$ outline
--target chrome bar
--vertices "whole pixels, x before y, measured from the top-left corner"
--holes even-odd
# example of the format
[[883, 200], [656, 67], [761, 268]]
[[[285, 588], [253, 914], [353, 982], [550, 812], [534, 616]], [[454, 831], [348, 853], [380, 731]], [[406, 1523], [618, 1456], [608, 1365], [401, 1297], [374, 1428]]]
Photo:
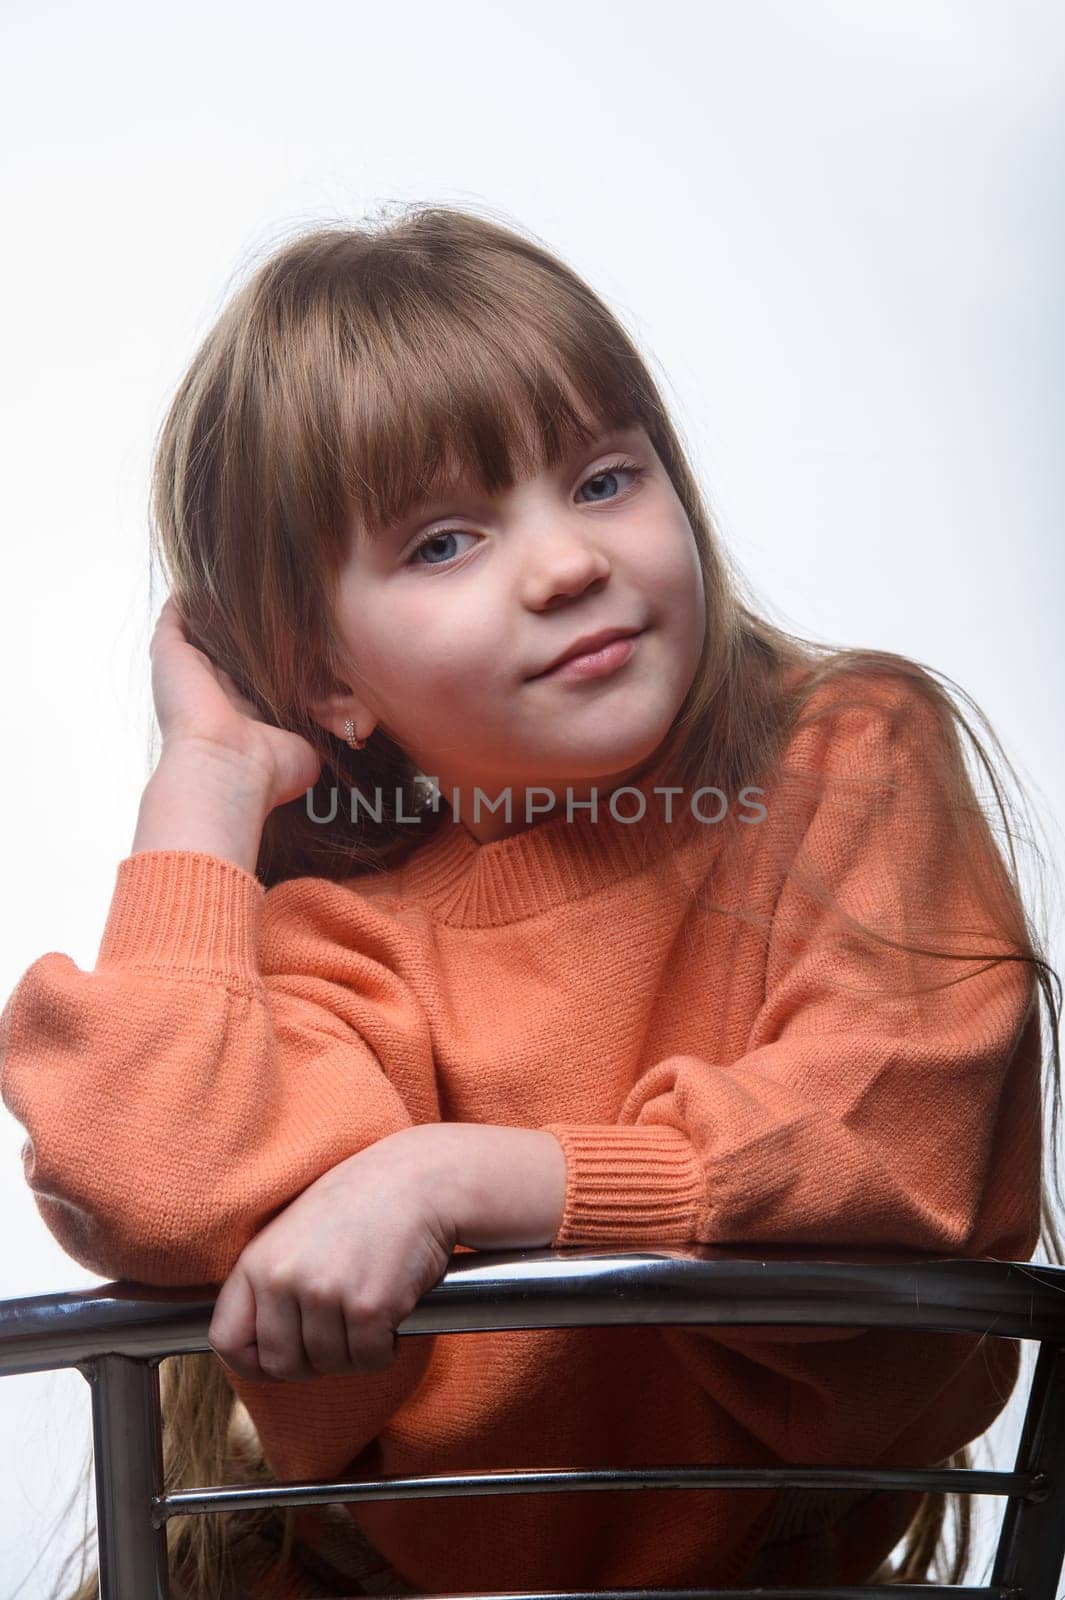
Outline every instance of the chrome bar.
[[1016, 1463], [1018, 1471], [1034, 1471], [1047, 1480], [1047, 1492], [1034, 1503], [1008, 1502], [1005, 1509], [991, 1582], [1020, 1586], [1029, 1600], [1055, 1600], [1065, 1558], [1065, 1342], [1046, 1343], [1042, 1345], [1033, 1378]]
[[[464, 1253], [454, 1256], [446, 1272], [399, 1327], [400, 1336], [530, 1328], [626, 1325], [816, 1325], [971, 1333], [1039, 1340], [1065, 1338], [1065, 1268], [1035, 1264], [828, 1250], [811, 1256], [781, 1247], [760, 1247], [757, 1257], [724, 1247], [694, 1245], [610, 1252], [580, 1248]], [[218, 1288], [209, 1285], [178, 1288], [118, 1283], [83, 1292], [30, 1297], [0, 1303], [0, 1376], [73, 1365], [96, 1354], [117, 1353], [145, 1360], [210, 1349], [205, 1336]]]
[[121, 1355], [99, 1356], [82, 1369], [91, 1390], [101, 1600], [123, 1600], [134, 1596], [148, 1600], [169, 1600], [166, 1533], [150, 1517], [150, 1508], [163, 1489], [158, 1367]]
[[201, 1488], [160, 1495], [152, 1503], [152, 1520], [161, 1523], [172, 1515], [260, 1509], [272, 1505], [297, 1505], [565, 1491], [724, 1487], [757, 1488], [795, 1487], [881, 1490], [891, 1492], [912, 1490], [973, 1493], [1038, 1501], [1046, 1496], [1045, 1474], [997, 1472], [980, 1469], [754, 1468], [709, 1468], [678, 1465], [627, 1469], [523, 1469], [383, 1477], [374, 1479], [336, 1481], [323, 1488], [318, 1480], [274, 1486]]
[[[511, 1589], [504, 1591], [451, 1592], [445, 1600], [648, 1600], [738, 1600], [756, 1595], [757, 1600], [866, 1600], [880, 1596], [890, 1600], [927, 1600], [927, 1596], [942, 1596], [954, 1600], [1030, 1600], [1019, 1588], [921, 1584], [884, 1586], [877, 1585], [845, 1586], [728, 1588], [678, 1589], [609, 1589], [573, 1591], [534, 1591]], [[439, 1595], [412, 1595], [409, 1600], [440, 1600]]]

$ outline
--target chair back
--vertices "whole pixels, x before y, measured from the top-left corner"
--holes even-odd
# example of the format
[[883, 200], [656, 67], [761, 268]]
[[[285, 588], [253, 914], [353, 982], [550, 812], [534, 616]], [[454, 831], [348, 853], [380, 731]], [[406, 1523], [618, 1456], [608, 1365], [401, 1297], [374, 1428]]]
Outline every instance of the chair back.
[[[606, 1252], [569, 1248], [455, 1254], [445, 1274], [398, 1329], [401, 1337], [506, 1329], [623, 1325], [812, 1325], [970, 1333], [1038, 1341], [1039, 1349], [1014, 1469], [703, 1466], [485, 1472], [259, 1486], [207, 1485], [167, 1493], [163, 1481], [159, 1362], [168, 1356], [206, 1351], [216, 1287], [175, 1289], [115, 1282], [81, 1293], [61, 1293], [0, 1302], [0, 1376], [73, 1366], [90, 1384], [101, 1600], [169, 1600], [166, 1525], [176, 1515], [428, 1496], [725, 1487], [947, 1491], [1001, 1497], [1004, 1508], [990, 1585], [965, 1587], [933, 1584], [773, 1589], [745, 1587], [684, 1592], [693, 1596], [794, 1596], [951, 1595], [956, 1600], [1055, 1600], [1065, 1554], [1065, 1268], [1018, 1262], [898, 1256], [830, 1250], [823, 1255], [773, 1246], [744, 1254], [730, 1247], [694, 1246]], [[632, 1588], [625, 1596], [672, 1596], [673, 1590]]]

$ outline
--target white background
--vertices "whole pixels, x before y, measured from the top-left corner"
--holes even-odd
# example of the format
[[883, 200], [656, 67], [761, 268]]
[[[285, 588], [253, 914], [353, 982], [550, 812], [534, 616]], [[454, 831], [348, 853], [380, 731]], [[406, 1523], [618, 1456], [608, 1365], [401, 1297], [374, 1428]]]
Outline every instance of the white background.
[[[230, 291], [271, 247], [300, 226], [395, 199], [484, 204], [557, 250], [608, 301], [652, 361], [729, 544], [775, 620], [818, 639], [900, 650], [949, 675], [985, 710], [1026, 785], [1061, 869], [1062, 513], [1065, 9], [1041, 0], [805, 0], [805, 4], [635, 3], [350, 4], [63, 4], [7, 0], [0, 18], [0, 150], [4, 179], [2, 431], [4, 534], [0, 587], [5, 912], [0, 937], [0, 988], [5, 996], [36, 957], [57, 949], [91, 970], [120, 858], [128, 853], [148, 763], [147, 473], [153, 436], [184, 365]], [[48, 1542], [54, 1505], [86, 1461], [88, 1388], [69, 1371], [0, 1382], [0, 1599], [42, 1597], [60, 1545]], [[99, 1282], [65, 1256], [42, 1225], [21, 1174], [22, 1127], [0, 1109], [0, 1186], [5, 1222], [0, 1298], [76, 1288]], [[991, 1433], [992, 1461], [1011, 1462], [1017, 1404]], [[1061, 906], [1050, 902], [1051, 960], [1061, 965]], [[997, 1507], [975, 1501], [985, 1532]]]

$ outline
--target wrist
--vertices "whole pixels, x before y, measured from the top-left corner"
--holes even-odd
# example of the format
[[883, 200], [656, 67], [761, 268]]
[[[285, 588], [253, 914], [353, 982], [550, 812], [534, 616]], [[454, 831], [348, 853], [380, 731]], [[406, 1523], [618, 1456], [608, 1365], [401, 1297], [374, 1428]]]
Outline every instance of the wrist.
[[566, 1157], [557, 1138], [544, 1130], [495, 1125], [448, 1122], [420, 1124], [404, 1132], [422, 1143], [419, 1168], [436, 1204], [452, 1224], [457, 1242], [478, 1249], [536, 1248], [550, 1246], [561, 1224], [566, 1192]]
[[253, 875], [255, 871], [263, 826], [269, 807], [265, 775], [239, 763], [239, 759], [183, 748], [165, 750], [142, 795], [130, 854], [152, 850], [177, 850], [203, 852], [229, 859]]
[[187, 737], [169, 740], [163, 743], [157, 765], [149, 781], [176, 788], [184, 782], [198, 787], [207, 784], [235, 802], [268, 814], [272, 777], [264, 764], [253, 757], [210, 740]]

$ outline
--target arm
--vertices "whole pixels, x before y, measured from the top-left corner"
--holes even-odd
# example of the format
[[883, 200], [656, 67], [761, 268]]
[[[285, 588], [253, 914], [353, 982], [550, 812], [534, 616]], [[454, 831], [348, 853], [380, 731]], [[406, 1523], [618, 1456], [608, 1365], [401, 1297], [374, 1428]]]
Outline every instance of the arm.
[[231, 862], [253, 877], [257, 863], [263, 825], [273, 804], [264, 770], [208, 741], [185, 740], [183, 744], [165, 750], [142, 795], [131, 854], [159, 850], [203, 852]]
[[[792, 752], [800, 767], [823, 766], [832, 784], [804, 818], [802, 853], [785, 872], [768, 940], [764, 995], [743, 1055], [729, 1063], [679, 1053], [646, 1067], [611, 1124], [544, 1123], [566, 1151], [566, 1210], [554, 1244], [809, 1242], [1027, 1259], [1038, 1240], [1040, 1144], [1039, 1026], [1032, 971], [1024, 962], [913, 957], [853, 934], [811, 891], [810, 871], [850, 913], [895, 937], [947, 949], [992, 953], [1010, 947], [1007, 915], [990, 919], [976, 890], [1000, 885], [1001, 862], [987, 833], [953, 829], [940, 810], [934, 755], [939, 725], [914, 693], [890, 717], [881, 708], [838, 715], [822, 732], [803, 733]], [[941, 984], [933, 993], [907, 998], [905, 986]]]
[[208, 1338], [234, 1373], [255, 1380], [268, 1376], [305, 1380], [327, 1374], [384, 1371], [399, 1357], [398, 1327], [443, 1275], [457, 1246], [465, 1242], [480, 1248], [508, 1248], [547, 1243], [560, 1220], [565, 1176], [561, 1146], [549, 1135], [533, 1130], [468, 1123], [436, 1123], [405, 1128], [329, 1169], [246, 1246], [219, 1294]]
[[403, 1136], [405, 1142], [416, 1140], [424, 1153], [420, 1162], [455, 1229], [457, 1242], [479, 1250], [529, 1248], [550, 1245], [562, 1221], [566, 1188], [566, 1160], [560, 1143], [552, 1134], [536, 1129], [477, 1123], [442, 1122], [411, 1127]]
[[52, 951], [35, 962], [19, 981], [0, 1018], [0, 1089], [4, 1103], [28, 1130], [23, 1152], [25, 1175], [46, 1224], [73, 1259], [103, 1276], [172, 1285], [223, 1281], [246, 1243], [282, 1208], [331, 1167], [395, 1131], [439, 1118], [428, 1021], [410, 987], [391, 969], [372, 910], [348, 889], [296, 879], [266, 894], [257, 880], [233, 862], [197, 849], [162, 849], [137, 852], [121, 862], [95, 969], [84, 973], [66, 955]]

